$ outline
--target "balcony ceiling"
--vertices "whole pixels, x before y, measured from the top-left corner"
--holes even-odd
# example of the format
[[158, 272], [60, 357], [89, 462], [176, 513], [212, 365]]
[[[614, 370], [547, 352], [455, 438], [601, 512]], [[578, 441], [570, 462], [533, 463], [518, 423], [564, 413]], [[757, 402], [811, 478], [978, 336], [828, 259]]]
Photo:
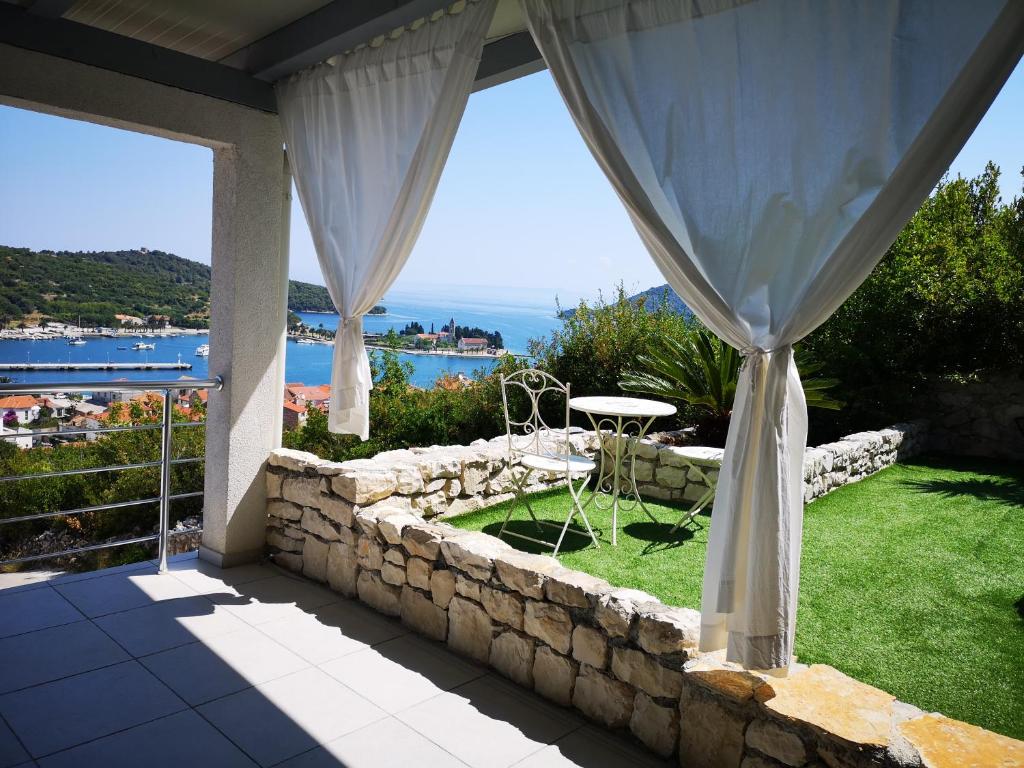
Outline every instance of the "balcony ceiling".
[[[452, 0], [177, 0], [168, 3], [149, 0], [0, 0], [0, 42], [74, 60], [270, 111], [276, 111], [272, 85], [275, 80], [401, 28], [450, 5]], [[478, 76], [478, 90], [543, 68], [540, 57], [530, 38], [515, 0], [499, 0]]]

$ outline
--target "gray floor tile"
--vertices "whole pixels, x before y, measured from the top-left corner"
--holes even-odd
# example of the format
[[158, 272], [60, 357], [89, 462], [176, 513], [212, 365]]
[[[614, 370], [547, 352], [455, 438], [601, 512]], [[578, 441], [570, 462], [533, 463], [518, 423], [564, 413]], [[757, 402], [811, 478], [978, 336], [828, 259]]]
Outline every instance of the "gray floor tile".
[[10, 768], [21, 764], [30, 760], [30, 757], [6, 723], [0, 720], [0, 768]]
[[389, 619], [353, 601], [344, 600], [323, 607], [299, 617], [288, 617], [257, 625], [260, 631], [275, 639], [311, 663], [319, 664], [407, 634], [408, 630], [397, 622]]
[[407, 635], [354, 654], [342, 657], [321, 665], [323, 670], [389, 713], [396, 713], [484, 675], [484, 670], [467, 663], [444, 649], [416, 636]]
[[424, 737], [392, 717], [379, 721], [280, 764], [279, 768], [406, 768], [411, 765], [420, 768], [466, 768], [465, 764]]
[[135, 661], [124, 663], [12, 693], [0, 697], [0, 712], [34, 757], [39, 757], [101, 737], [184, 709], [184, 703]]
[[195, 596], [163, 601], [155, 604], [97, 618], [94, 622], [134, 656], [146, 655], [247, 628], [248, 626], [221, 606], [217, 606], [205, 597]]
[[198, 711], [263, 766], [270, 766], [351, 732], [385, 717], [385, 713], [317, 668], [309, 668], [296, 673], [201, 706]]
[[128, 571], [112, 575], [72, 582], [55, 584], [54, 588], [90, 618], [145, 606], [164, 600], [194, 596], [196, 593], [171, 575], [140, 570], [139, 572]]
[[44, 589], [21, 591], [10, 594], [0, 593], [0, 638], [83, 620], [83, 616], [76, 608], [53, 589]]
[[66, 572], [56, 574], [51, 580], [51, 584], [64, 584], [131, 572], [141, 572], [156, 573], [156, 568], [148, 561], [145, 560], [113, 567], [81, 572]]
[[88, 621], [54, 627], [0, 640], [0, 693], [11, 691], [73, 675], [128, 660], [130, 656], [98, 628]]
[[227, 569], [221, 569], [205, 561], [192, 559], [169, 563], [169, 573], [200, 594], [230, 593], [230, 587], [276, 576], [276, 571], [257, 564], [249, 564]]
[[580, 727], [583, 722], [571, 714], [543, 702], [540, 698], [489, 675], [401, 712], [396, 717], [474, 768], [499, 768], [512, 765]]
[[213, 601], [226, 607], [238, 617], [251, 624], [259, 624], [284, 618], [300, 618], [302, 613], [342, 600], [341, 596], [307, 581], [301, 581], [284, 576], [273, 577], [230, 587], [228, 593], [219, 592], [210, 596]]
[[250, 626], [243, 626], [241, 630], [217, 636], [142, 658], [141, 662], [188, 703], [196, 705], [305, 668], [309, 663]]
[[614, 736], [591, 726], [585, 726], [515, 764], [515, 768], [666, 768], [670, 763], [659, 760], [645, 751]]
[[92, 766], [107, 768], [180, 768], [184, 766], [209, 766], [213, 768], [252, 768], [256, 764], [193, 710], [185, 710], [41, 759], [40, 768], [86, 768]]

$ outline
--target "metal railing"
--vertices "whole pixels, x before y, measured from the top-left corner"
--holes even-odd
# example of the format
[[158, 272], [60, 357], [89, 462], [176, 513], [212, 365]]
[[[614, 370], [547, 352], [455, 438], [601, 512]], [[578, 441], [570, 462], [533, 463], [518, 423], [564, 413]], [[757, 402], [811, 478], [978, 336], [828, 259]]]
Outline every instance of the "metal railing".
[[[61, 438], [74, 435], [92, 435], [157, 430], [161, 432], [159, 460], [134, 462], [125, 464], [5, 476], [0, 476], [0, 483], [160, 467], [160, 487], [159, 496], [0, 519], [0, 525], [20, 523], [151, 504], [159, 504], [159, 524], [157, 533], [68, 549], [58, 552], [24, 556], [0, 561], [0, 566], [62, 557], [109, 548], [154, 541], [158, 541], [159, 571], [164, 572], [167, 568], [170, 510], [171, 501], [202, 496], [202, 491], [171, 494], [171, 466], [202, 462], [206, 457], [172, 458], [173, 430], [180, 427], [205, 427], [206, 421], [173, 422], [174, 393], [182, 390], [221, 389], [224, 384], [220, 376], [205, 380], [92, 382], [25, 384], [0, 384], [0, 396], [112, 392], [159, 392], [163, 394], [162, 417], [160, 423], [64, 430], [56, 432], [32, 433], [31, 437]], [[16, 430], [11, 434], [0, 435], [3, 440], [25, 439], [31, 435]], [[197, 529], [189, 529], [178, 533], [190, 533]]]

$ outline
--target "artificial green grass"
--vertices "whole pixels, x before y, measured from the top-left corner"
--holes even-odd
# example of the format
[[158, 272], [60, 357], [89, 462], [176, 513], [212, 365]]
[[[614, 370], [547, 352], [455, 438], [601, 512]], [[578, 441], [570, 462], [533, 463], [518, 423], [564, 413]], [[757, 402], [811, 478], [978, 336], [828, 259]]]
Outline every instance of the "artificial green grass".
[[[903, 701], [1015, 737], [1024, 739], [1024, 616], [1024, 518], [1024, 467], [987, 460], [923, 458], [889, 468], [809, 504], [805, 512], [796, 652], [801, 662], [829, 664], [862, 681], [892, 693]], [[654, 524], [640, 510], [620, 514], [618, 548], [610, 546], [610, 512], [589, 513], [602, 547], [588, 549], [589, 539], [568, 534], [559, 559], [567, 566], [605, 578], [614, 585], [634, 587], [656, 595], [667, 604], [699, 608], [709, 516], [696, 518], [701, 527], [668, 534], [681, 509], [649, 502], [648, 507], [663, 524]], [[450, 520], [455, 526], [497, 534], [509, 507], [507, 503]], [[564, 489], [529, 497], [539, 519], [562, 523], [570, 502]], [[523, 507], [515, 510], [508, 529], [536, 537], [536, 530]], [[528, 551], [545, 551], [540, 547], [509, 537], [509, 544]]]

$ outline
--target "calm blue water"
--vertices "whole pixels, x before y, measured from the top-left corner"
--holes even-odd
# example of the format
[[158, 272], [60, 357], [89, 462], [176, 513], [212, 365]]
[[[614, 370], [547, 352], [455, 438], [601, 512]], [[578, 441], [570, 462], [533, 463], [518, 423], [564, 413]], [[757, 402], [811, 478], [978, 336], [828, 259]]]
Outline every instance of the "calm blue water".
[[[390, 310], [387, 316], [366, 317], [363, 328], [369, 332], [384, 332], [391, 328], [400, 329], [412, 320], [420, 321], [429, 332], [431, 322], [437, 330], [453, 316], [458, 325], [476, 326], [501, 332], [506, 346], [511, 352], [526, 353], [529, 339], [549, 334], [559, 323], [555, 317], [554, 301], [516, 292], [491, 293], [482, 298], [479, 292], [462, 289], [447, 291], [447, 296], [432, 292], [428, 295], [396, 291], [381, 302]], [[135, 339], [93, 339], [83, 346], [68, 346], [64, 340], [26, 341], [0, 340], [0, 363], [41, 362], [175, 362], [178, 358], [193, 365], [192, 370], [166, 371], [0, 372], [20, 382], [84, 381], [123, 378], [132, 380], [177, 378], [184, 375], [200, 378], [208, 377], [208, 358], [195, 357], [195, 347], [210, 340], [203, 336], [144, 339], [157, 345], [154, 351], [134, 351], [117, 347], [130, 347]], [[333, 347], [328, 345], [299, 345], [289, 339], [286, 354], [286, 381], [314, 385], [329, 382]], [[403, 355], [399, 359], [413, 363], [412, 383], [429, 388], [441, 373], [472, 375], [475, 370], [494, 365], [489, 359]], [[304, 322], [333, 329], [337, 327], [338, 315], [301, 313]]]

